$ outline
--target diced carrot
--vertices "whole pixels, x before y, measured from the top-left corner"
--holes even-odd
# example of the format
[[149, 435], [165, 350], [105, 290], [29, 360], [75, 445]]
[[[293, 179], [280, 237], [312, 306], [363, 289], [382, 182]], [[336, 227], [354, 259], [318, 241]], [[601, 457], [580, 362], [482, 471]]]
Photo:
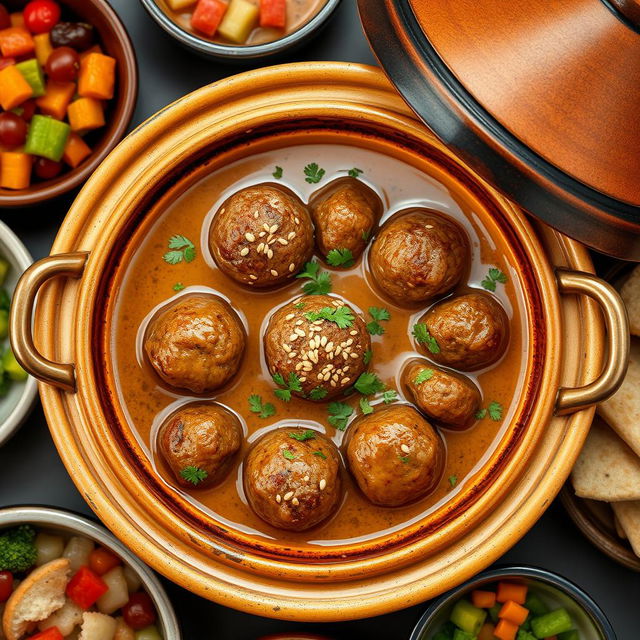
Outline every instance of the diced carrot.
[[25, 24], [24, 17], [22, 12], [15, 12], [10, 15], [11, 26], [16, 27], [25, 28]]
[[44, 67], [53, 49], [50, 39], [49, 32], [37, 34], [33, 36], [35, 48], [36, 57], [41, 66]]
[[83, 52], [79, 53], [79, 58], [81, 61], [90, 54], [93, 53], [103, 53], [103, 51], [100, 45], [96, 44], [91, 47]]
[[518, 630], [518, 626], [507, 620], [501, 619], [497, 624], [494, 630], [494, 636], [500, 640], [515, 640]]
[[504, 603], [498, 614], [499, 619], [505, 619], [517, 625], [523, 624], [527, 618], [529, 613], [528, 609], [513, 601], [512, 599]]
[[72, 130], [81, 133], [104, 126], [105, 122], [103, 107], [102, 103], [98, 100], [92, 98], [82, 97], [71, 103], [68, 107], [67, 112], [70, 125]]
[[196, 3], [196, 0], [166, 0], [170, 8], [174, 11], [180, 11]]
[[504, 603], [511, 600], [519, 604], [524, 605], [526, 600], [527, 591], [528, 589], [526, 585], [522, 584], [506, 582], [499, 582], [498, 584], [496, 602]]
[[18, 106], [23, 102], [32, 96], [33, 92], [32, 88], [17, 68], [16, 66], [12, 65], [4, 68], [0, 73], [0, 105], [5, 110], [10, 110]]
[[99, 53], [91, 53], [81, 61], [78, 82], [78, 92], [80, 96], [102, 100], [107, 100], [113, 98], [115, 83], [115, 72], [116, 62], [115, 58]]
[[79, 135], [73, 132], [71, 132], [67, 140], [63, 155], [63, 161], [73, 168], [75, 168], [81, 164], [91, 153], [91, 149]]
[[210, 37], [212, 37], [216, 32], [227, 10], [228, 6], [227, 2], [220, 0], [199, 0], [191, 17], [191, 26], [198, 31]]
[[35, 43], [30, 33], [25, 29], [21, 27], [10, 27], [0, 31], [0, 51], [4, 57], [19, 57], [33, 52], [35, 48]]
[[488, 609], [494, 606], [496, 602], [496, 594], [490, 591], [474, 590], [471, 594], [471, 599], [472, 603], [475, 607]]
[[15, 65], [16, 61], [14, 58], [0, 58], [0, 70], [4, 69], [5, 67]]
[[30, 184], [32, 164], [32, 159], [29, 154], [18, 152], [2, 152], [0, 155], [0, 187], [17, 190], [28, 188]]
[[260, 27], [284, 28], [286, 24], [286, 0], [260, 0]]
[[55, 82], [50, 79], [47, 83], [44, 96], [36, 99], [36, 104], [44, 114], [49, 115], [58, 120], [63, 120], [67, 111], [67, 109], [75, 93], [76, 89], [75, 83], [67, 83]]
[[478, 632], [477, 640], [494, 640], [494, 630], [495, 628], [493, 624], [489, 623], [485, 623], [482, 627], [479, 633]]

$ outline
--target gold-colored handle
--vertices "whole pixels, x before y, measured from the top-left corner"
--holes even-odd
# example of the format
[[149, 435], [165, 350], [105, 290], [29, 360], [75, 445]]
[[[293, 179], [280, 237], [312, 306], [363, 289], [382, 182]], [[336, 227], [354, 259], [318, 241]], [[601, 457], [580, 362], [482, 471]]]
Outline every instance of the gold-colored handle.
[[588, 273], [558, 269], [556, 273], [559, 290], [565, 294], [582, 294], [588, 296], [598, 302], [602, 311], [607, 331], [608, 349], [607, 359], [601, 375], [591, 383], [579, 388], [560, 388], [556, 401], [556, 415], [564, 415], [578, 411], [603, 401], [615, 393], [624, 380], [628, 364], [630, 345], [629, 323], [626, 308], [618, 292], [608, 283]]
[[76, 386], [74, 365], [70, 364], [57, 363], [49, 360], [39, 353], [34, 343], [32, 329], [36, 295], [44, 283], [53, 278], [62, 277], [79, 278], [83, 274], [88, 255], [85, 251], [47, 257], [33, 264], [21, 277], [16, 287], [12, 300], [9, 331], [12, 349], [17, 360], [27, 372], [38, 379], [70, 392], [75, 392]]

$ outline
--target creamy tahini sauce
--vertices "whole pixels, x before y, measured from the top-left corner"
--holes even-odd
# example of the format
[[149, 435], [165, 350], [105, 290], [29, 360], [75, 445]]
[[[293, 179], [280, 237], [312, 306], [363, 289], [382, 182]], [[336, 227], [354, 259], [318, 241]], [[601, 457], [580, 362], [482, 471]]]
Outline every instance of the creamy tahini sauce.
[[[511, 265], [506, 262], [504, 249], [489, 236], [487, 215], [454, 184], [444, 184], [429, 163], [411, 154], [412, 165], [373, 150], [337, 144], [299, 144], [246, 156], [208, 174], [167, 205], [158, 205], [154, 222], [145, 224], [144, 234], [138, 233], [116, 276], [115, 301], [109, 364], [114, 371], [121, 411], [168, 487], [186, 497], [217, 522], [263, 539], [285, 540], [292, 548], [303, 544], [332, 545], [371, 539], [396, 531], [428, 514], [461, 489], [491, 451], [513, 412], [513, 398], [519, 396], [523, 384], [526, 328], [523, 318], [523, 294]], [[493, 400], [504, 405], [504, 419], [498, 422], [486, 418], [464, 432], [439, 429], [447, 450], [446, 469], [434, 493], [417, 502], [400, 508], [382, 508], [370, 504], [344, 471], [345, 498], [335, 517], [313, 529], [299, 534], [281, 531], [266, 524], [250, 510], [242, 488], [242, 461], [251, 443], [266, 431], [285, 425], [306, 425], [324, 432], [340, 447], [345, 434], [328, 425], [326, 402], [317, 404], [294, 398], [288, 405], [273, 397], [274, 385], [265, 367], [262, 349], [262, 334], [273, 310], [300, 295], [303, 281], [297, 280], [282, 288], [265, 292], [249, 291], [233, 282], [217, 269], [206, 247], [210, 221], [221, 202], [238, 189], [254, 184], [277, 181], [271, 176], [276, 166], [283, 167], [282, 183], [308, 202], [313, 193], [355, 166], [363, 171], [361, 179], [378, 192], [385, 205], [384, 219], [407, 207], [424, 206], [448, 214], [460, 222], [471, 237], [473, 258], [467, 286], [479, 288], [490, 266], [496, 266], [510, 277], [506, 285], [499, 285], [496, 293], [511, 319], [511, 338], [508, 351], [499, 363], [473, 376], [482, 390], [484, 407]], [[235, 412], [244, 424], [246, 439], [234, 469], [221, 484], [210, 489], [185, 492], [175, 486], [167, 469], [157, 454], [153, 436], [164, 417], [178, 406], [194, 399], [162, 386], [142, 355], [141, 336], [151, 315], [166, 302], [195, 291], [213, 291], [229, 300], [245, 323], [249, 339], [241, 370], [231, 385], [210, 397]], [[384, 335], [372, 337], [374, 355], [371, 367], [388, 386], [402, 392], [399, 376], [404, 362], [417, 356], [411, 337], [411, 328], [424, 309], [404, 310], [384, 299], [373, 289], [366, 256], [348, 271], [330, 269], [333, 280], [333, 293], [344, 297], [365, 315], [370, 306], [386, 306], [392, 314]], [[170, 236], [182, 233], [196, 244], [198, 251], [195, 261], [171, 266], [162, 260]], [[248, 411], [248, 396], [255, 393], [276, 406], [278, 415], [265, 420]], [[307, 184], [302, 167], [314, 161], [327, 171], [320, 184]], [[346, 400], [358, 413], [358, 393]], [[177, 293], [173, 289], [175, 282], [188, 287]], [[284, 135], [278, 144], [288, 144]], [[458, 479], [453, 488], [449, 478]]]

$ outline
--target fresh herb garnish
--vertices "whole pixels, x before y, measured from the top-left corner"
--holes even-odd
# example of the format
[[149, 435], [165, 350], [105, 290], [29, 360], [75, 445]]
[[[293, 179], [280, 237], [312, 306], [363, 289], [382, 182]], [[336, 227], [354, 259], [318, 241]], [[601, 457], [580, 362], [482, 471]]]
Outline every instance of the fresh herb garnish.
[[325, 320], [337, 324], [340, 329], [344, 329], [352, 326], [355, 318], [349, 307], [345, 306], [339, 307], [325, 307], [315, 312], [309, 312], [305, 314], [306, 319], [312, 322], [319, 320]]
[[283, 389], [275, 389], [274, 394], [277, 398], [285, 402], [289, 402], [292, 396], [292, 392], [302, 392], [302, 386], [298, 377], [295, 373], [291, 372], [288, 377], [287, 382], [282, 375], [278, 373], [272, 376], [275, 383], [282, 387], [286, 387]]
[[175, 284], [174, 283], [173, 290], [177, 292], [178, 292], [184, 289], [185, 287], [185, 285], [183, 283], [179, 282]]
[[426, 381], [430, 380], [433, 377], [434, 373], [433, 369], [424, 369], [414, 378], [414, 384], [419, 385]]
[[401, 462], [405, 464], [409, 462], [409, 456], [404, 456], [398, 455], [398, 459], [399, 458]]
[[249, 396], [248, 400], [249, 404], [249, 408], [251, 412], [258, 414], [260, 418], [267, 418], [273, 416], [276, 412], [274, 405], [270, 403], [263, 403], [262, 397], [258, 395], [254, 394]]
[[196, 252], [194, 244], [184, 236], [180, 235], [173, 235], [168, 242], [168, 247], [172, 250], [164, 254], [163, 259], [169, 264], [174, 265], [184, 261], [188, 263], [193, 261], [196, 256]]
[[291, 461], [296, 459], [296, 457], [294, 453], [287, 449], [283, 449], [282, 452], [284, 458]]
[[334, 249], [330, 250], [326, 257], [328, 264], [335, 267], [343, 267], [347, 268], [353, 266], [354, 262], [352, 251], [346, 248], [341, 249]]
[[430, 333], [425, 323], [416, 323], [413, 328], [412, 334], [419, 344], [425, 344], [430, 352], [434, 354], [440, 353], [440, 348], [435, 338]]
[[303, 302], [298, 302], [300, 303], [297, 303], [293, 306], [297, 309], [302, 309], [307, 305]]
[[309, 396], [311, 400], [321, 400], [327, 396], [328, 392], [324, 387], [316, 387], [310, 392]]
[[331, 402], [328, 406], [328, 411], [329, 415], [328, 422], [338, 430], [343, 431], [346, 429], [348, 418], [353, 414], [353, 408], [346, 404], [341, 402]]
[[303, 286], [304, 293], [310, 295], [324, 295], [330, 293], [332, 286], [330, 273], [324, 271], [320, 271], [320, 265], [315, 262], [310, 262], [305, 264], [305, 270], [297, 275], [296, 278], [305, 278], [311, 280]]
[[348, 175], [353, 178], [357, 178], [362, 174], [364, 173], [363, 170], [354, 167], [348, 171]]
[[364, 242], [368, 242], [368, 241], [370, 237], [370, 231], [368, 230], [364, 230], [361, 235]]
[[503, 406], [498, 402], [493, 401], [489, 404], [488, 408], [488, 412], [491, 419], [495, 421], [501, 420], [503, 415]]
[[313, 162], [304, 167], [304, 173], [306, 177], [305, 179], [307, 183], [316, 184], [320, 182], [326, 173], [324, 169], [320, 168], [317, 163]]
[[363, 361], [365, 365], [369, 365], [371, 361], [373, 356], [373, 351], [370, 349], [366, 351], [365, 352], [363, 356]]
[[283, 176], [283, 168], [279, 166], [276, 166], [274, 171], [271, 175], [276, 179], [281, 179]]
[[289, 437], [298, 441], [303, 442], [307, 440], [315, 439], [315, 432], [309, 428], [302, 433], [289, 432]]
[[383, 392], [383, 401], [385, 404], [389, 404], [397, 400], [398, 399], [398, 395], [396, 390], [390, 389]]
[[363, 414], [366, 415], [372, 414], [374, 410], [370, 403], [366, 397], [361, 397], [359, 403]]
[[385, 330], [380, 323], [380, 322], [389, 320], [391, 316], [389, 312], [386, 308], [370, 307], [368, 311], [373, 320], [367, 324], [367, 330], [372, 335], [381, 335], [385, 333]]
[[475, 417], [477, 420], [481, 420], [485, 418], [487, 414], [487, 409], [483, 408], [476, 412]]
[[507, 277], [500, 269], [496, 268], [490, 268], [486, 277], [481, 281], [481, 285], [486, 289], [495, 293], [496, 289], [496, 283], [501, 283], [503, 284], [507, 282]]
[[317, 456], [323, 459], [327, 459], [327, 457], [322, 451], [318, 450], [313, 452], [313, 455]]
[[187, 466], [180, 471], [180, 476], [186, 481], [196, 486], [203, 482], [208, 477], [208, 473], [204, 470], [194, 466]]
[[385, 386], [375, 373], [367, 372], [361, 374], [354, 385], [355, 389], [363, 395], [373, 395], [383, 390]]
[[449, 484], [450, 484], [452, 488], [456, 486], [457, 482], [457, 476], [453, 475], [448, 478]]

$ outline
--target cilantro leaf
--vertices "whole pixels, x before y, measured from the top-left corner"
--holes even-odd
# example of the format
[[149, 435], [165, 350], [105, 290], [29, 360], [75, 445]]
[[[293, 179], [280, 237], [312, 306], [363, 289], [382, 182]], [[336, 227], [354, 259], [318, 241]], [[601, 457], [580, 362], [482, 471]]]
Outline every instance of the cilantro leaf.
[[495, 421], [501, 420], [503, 415], [503, 406], [498, 402], [493, 401], [489, 404], [488, 408], [488, 412], [491, 419]]
[[414, 384], [419, 385], [426, 381], [430, 380], [433, 377], [434, 373], [433, 369], [428, 369], [428, 368], [420, 371], [414, 380]]
[[398, 399], [398, 395], [396, 390], [390, 389], [383, 392], [383, 401], [385, 404], [389, 404], [397, 400]]
[[403, 463], [405, 464], [409, 462], [409, 456], [404, 456], [398, 455], [399, 460]]
[[487, 414], [487, 409], [482, 408], [476, 412], [475, 417], [477, 420], [481, 420], [485, 418]]
[[430, 352], [434, 354], [440, 353], [440, 348], [435, 338], [430, 333], [425, 323], [416, 323], [413, 328], [412, 334], [419, 344], [425, 344]]
[[249, 408], [251, 412], [258, 414], [260, 418], [267, 418], [273, 416], [276, 412], [274, 405], [270, 403], [263, 403], [262, 397], [258, 395], [254, 394], [249, 396], [248, 403], [249, 401]]
[[302, 309], [307, 305], [303, 302], [298, 302], [300, 303], [297, 303], [293, 306], [297, 309]]
[[373, 356], [373, 351], [370, 349], [364, 352], [363, 361], [365, 365], [369, 365], [371, 361]]
[[374, 320], [381, 321], [388, 321], [391, 317], [390, 313], [386, 308], [370, 307], [368, 311]]
[[310, 392], [309, 396], [311, 400], [322, 400], [328, 393], [327, 389], [323, 387], [316, 387]]
[[320, 182], [326, 173], [324, 169], [320, 168], [316, 162], [308, 164], [304, 168], [304, 173], [306, 177], [305, 179], [307, 183], [316, 184]]
[[353, 408], [346, 404], [341, 402], [331, 402], [328, 406], [328, 411], [329, 415], [328, 422], [337, 429], [343, 431], [346, 429], [348, 418], [353, 414]]
[[308, 295], [324, 295], [330, 293], [332, 288], [331, 276], [328, 272], [319, 270], [320, 265], [315, 262], [310, 262], [305, 265], [305, 270], [297, 275], [296, 278], [303, 278], [311, 280], [303, 286], [304, 293]]
[[178, 292], [184, 289], [185, 287], [185, 285], [180, 282], [179, 282], [175, 284], [174, 283], [173, 290]]
[[300, 392], [302, 391], [302, 386], [298, 377], [294, 372], [290, 372], [288, 379], [288, 387], [291, 391]]
[[283, 176], [283, 168], [279, 166], [276, 166], [274, 171], [271, 175], [276, 179], [281, 179]]
[[315, 433], [312, 429], [307, 429], [302, 433], [298, 433], [290, 432], [289, 437], [298, 441], [303, 442], [307, 440], [315, 439]]
[[174, 265], [184, 261], [188, 263], [193, 261], [196, 256], [196, 252], [194, 244], [187, 238], [181, 235], [174, 235], [169, 239], [168, 244], [169, 251], [163, 255], [163, 259], [169, 264]]
[[348, 171], [348, 175], [353, 178], [357, 178], [362, 174], [364, 173], [363, 170], [354, 167]]
[[180, 471], [180, 476], [186, 481], [196, 486], [203, 482], [208, 477], [208, 473], [206, 471], [195, 466], [187, 466]]
[[318, 450], [313, 452], [313, 455], [317, 456], [323, 459], [327, 459], [327, 457], [322, 451]]
[[283, 449], [282, 451], [283, 457], [290, 461], [296, 459], [296, 457], [294, 453], [287, 449]]
[[457, 476], [453, 475], [449, 477], [448, 480], [452, 488], [456, 486], [457, 482]]
[[352, 326], [355, 318], [349, 307], [345, 306], [339, 307], [325, 307], [316, 312], [309, 312], [305, 314], [306, 319], [312, 322], [322, 319], [337, 324], [340, 329], [344, 329]]
[[195, 248], [192, 242], [184, 236], [180, 235], [175, 235], [170, 238], [168, 245], [169, 249], [174, 249]]
[[180, 263], [183, 259], [183, 251], [170, 251], [164, 254], [163, 258], [168, 264], [173, 265]]
[[371, 335], [382, 335], [385, 333], [385, 329], [376, 321], [372, 321], [366, 324], [367, 331]]
[[274, 394], [276, 397], [284, 402], [288, 402], [291, 400], [292, 396], [291, 391], [287, 389], [275, 389]]
[[373, 408], [366, 397], [361, 397], [359, 403], [361, 410], [364, 415], [368, 415], [373, 413], [374, 409]]
[[343, 267], [347, 268], [353, 266], [354, 262], [354, 258], [351, 250], [345, 248], [341, 249], [334, 249], [330, 250], [326, 257], [328, 264], [335, 267]]
[[361, 235], [364, 242], [368, 242], [370, 237], [370, 230], [364, 230]]
[[286, 387], [283, 389], [275, 389], [274, 394], [277, 398], [285, 402], [289, 402], [292, 397], [292, 392], [302, 392], [302, 387], [299, 377], [293, 372], [291, 372], [288, 377], [287, 382], [280, 373], [273, 374], [272, 378], [276, 384], [282, 387]]
[[481, 286], [487, 290], [494, 292], [496, 291], [496, 283], [500, 283], [505, 284], [508, 279], [506, 275], [499, 269], [495, 267], [489, 268], [488, 274], [481, 282]]
[[481, 282], [481, 286], [487, 290], [494, 292], [496, 291], [496, 285], [495, 281], [488, 277], [485, 277]]
[[277, 385], [282, 386], [286, 386], [286, 383], [283, 376], [279, 373], [274, 373], [276, 374], [273, 374], [272, 378]]
[[361, 374], [354, 385], [355, 389], [363, 395], [373, 395], [384, 389], [384, 385], [375, 373], [366, 372]]
[[185, 262], [189, 263], [193, 261], [195, 259], [196, 255], [195, 249], [192, 247], [187, 247], [184, 251], [183, 253]]

